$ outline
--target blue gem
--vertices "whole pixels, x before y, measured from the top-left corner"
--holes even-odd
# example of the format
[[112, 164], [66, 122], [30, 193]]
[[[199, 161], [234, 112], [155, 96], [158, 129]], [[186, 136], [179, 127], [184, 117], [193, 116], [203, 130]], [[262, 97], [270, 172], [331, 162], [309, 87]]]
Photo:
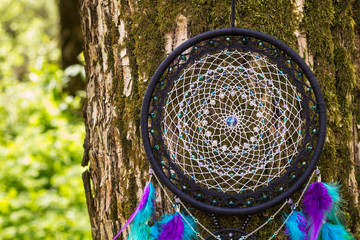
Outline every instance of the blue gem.
[[229, 127], [233, 127], [237, 125], [237, 119], [234, 117], [228, 117], [226, 121], [226, 122]]

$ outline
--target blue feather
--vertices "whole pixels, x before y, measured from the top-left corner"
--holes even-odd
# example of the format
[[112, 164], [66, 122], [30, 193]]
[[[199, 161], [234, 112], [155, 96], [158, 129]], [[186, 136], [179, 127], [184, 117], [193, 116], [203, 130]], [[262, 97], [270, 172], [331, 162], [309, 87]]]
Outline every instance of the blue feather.
[[342, 202], [342, 200], [340, 196], [339, 189], [340, 189], [340, 185], [336, 183], [323, 183], [323, 184], [326, 188], [334, 203], [338, 203]]
[[342, 203], [343, 201], [340, 195], [340, 185], [336, 183], [323, 183], [323, 184], [326, 188], [333, 201], [333, 206], [331, 210], [327, 215], [329, 221], [335, 224], [342, 224], [344, 216], [345, 216], [343, 211], [341, 209]]
[[128, 237], [128, 240], [154, 240], [152, 239], [151, 238], [151, 229], [148, 224], [143, 224], [141, 225], [135, 227], [137, 228], [133, 227], [131, 228], [130, 233]]
[[[286, 223], [285, 224], [286, 229], [284, 234], [288, 235], [290, 240], [306, 240], [306, 231], [307, 221], [305, 217], [302, 212], [294, 211], [290, 216]], [[285, 214], [285, 219], [289, 216]]]
[[152, 183], [150, 182], [147, 187], [149, 188], [149, 193], [147, 199], [144, 199], [144, 203], [140, 202], [141, 206], [141, 207], [134, 218], [130, 226], [130, 231], [127, 239], [130, 240], [152, 240], [151, 235], [155, 235], [157, 237], [156, 233], [156, 229], [150, 228], [148, 224], [153, 218], [155, 211], [155, 200], [156, 196], [155, 189]]
[[194, 230], [197, 231], [197, 225], [193, 218], [189, 216], [182, 213], [182, 216], [187, 220], [185, 221], [184, 222], [184, 228], [183, 239], [181, 240], [187, 240], [198, 239], [196, 235], [197, 232], [194, 232]]
[[156, 224], [154, 225], [150, 228], [150, 239], [152, 240], [157, 239], [160, 233], [159, 234], [159, 230]]
[[355, 238], [347, 231], [343, 225], [337, 224], [336, 225], [328, 223], [325, 223], [322, 228], [321, 233], [321, 239], [324, 240], [355, 240]]

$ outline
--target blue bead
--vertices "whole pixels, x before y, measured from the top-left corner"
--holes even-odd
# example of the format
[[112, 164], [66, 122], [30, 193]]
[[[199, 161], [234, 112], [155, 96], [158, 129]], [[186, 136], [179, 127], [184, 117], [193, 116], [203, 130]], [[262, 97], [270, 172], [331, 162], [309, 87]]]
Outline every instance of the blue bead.
[[234, 117], [228, 117], [226, 121], [226, 122], [229, 127], [233, 127], [237, 125], [237, 119]]

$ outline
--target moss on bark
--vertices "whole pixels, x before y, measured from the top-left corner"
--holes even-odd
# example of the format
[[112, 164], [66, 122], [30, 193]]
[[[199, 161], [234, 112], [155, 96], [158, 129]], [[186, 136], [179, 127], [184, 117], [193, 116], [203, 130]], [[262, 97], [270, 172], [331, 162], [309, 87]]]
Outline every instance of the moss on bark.
[[[297, 30], [306, 32], [309, 53], [314, 57], [313, 69], [322, 89], [327, 106], [328, 122], [328, 134], [320, 164], [325, 181], [340, 181], [344, 186], [343, 194], [347, 198], [348, 218], [352, 231], [356, 231], [359, 224], [359, 214], [357, 206], [353, 206], [354, 198], [348, 191], [348, 178], [353, 166], [353, 121], [360, 124], [358, 111], [359, 103], [353, 96], [360, 96], [359, 87], [359, 76], [355, 72], [355, 59], [359, 57], [354, 44], [355, 34], [359, 34], [359, 18], [356, 14], [359, 1], [306, 0], [304, 18], [299, 25], [299, 16], [294, 14], [295, 8], [292, 0], [244, 0], [237, 1], [236, 16], [237, 27], [254, 29], [275, 36], [299, 52], [295, 32]], [[125, 169], [116, 180], [121, 182], [120, 191], [124, 200], [112, 207], [111, 220], [116, 221], [116, 209], [126, 217], [130, 216], [138, 200], [136, 194], [145, 181], [149, 165], [143, 153], [139, 126], [142, 101], [149, 80], [165, 56], [165, 34], [176, 30], [176, 19], [180, 13], [188, 19], [188, 35], [191, 37], [203, 32], [222, 27], [230, 27], [231, 19], [231, 0], [221, 2], [214, 0], [159, 0], [127, 1], [129, 0], [109, 1], [107, 6], [120, 5], [120, 19], [124, 22], [127, 35], [122, 46], [119, 42], [119, 22], [114, 21], [115, 12], [109, 11], [104, 20], [106, 24], [105, 43], [108, 71], [102, 75], [112, 74], [111, 104], [116, 112], [116, 116], [112, 121], [114, 132], [118, 131], [121, 150], [121, 161]], [[127, 97], [123, 95], [124, 87], [124, 69], [121, 63], [120, 51], [125, 48], [129, 63], [133, 83], [131, 95]], [[241, 228], [246, 217], [220, 217], [221, 227]], [[278, 217], [268, 226], [259, 232], [258, 239], [267, 239], [281, 223], [282, 219]], [[201, 223], [210, 229], [215, 230], [210, 215], [194, 209], [195, 214]], [[265, 222], [274, 210], [253, 215], [251, 222], [253, 227]], [[86, 51], [88, 64], [102, 68], [102, 53], [97, 54], [98, 59], [92, 59]], [[91, 8], [92, 21], [98, 21], [97, 9]], [[134, 166], [142, 171], [134, 176]], [[92, 41], [90, 29], [86, 42]], [[120, 184], [114, 181], [114, 188]], [[117, 148], [115, 142], [112, 148]], [[356, 172], [360, 171], [356, 166]]]

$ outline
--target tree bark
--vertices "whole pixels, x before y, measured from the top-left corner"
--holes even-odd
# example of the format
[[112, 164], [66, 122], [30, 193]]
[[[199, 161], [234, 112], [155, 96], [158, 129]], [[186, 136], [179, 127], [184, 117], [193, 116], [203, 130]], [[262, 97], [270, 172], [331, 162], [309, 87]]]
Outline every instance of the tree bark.
[[[168, 0], [144, 0], [140, 1], [130, 0], [80, 0], [81, 25], [85, 38], [86, 84], [87, 98], [84, 110], [86, 133], [82, 166], [87, 167], [83, 174], [93, 239], [112, 239], [136, 207], [148, 177], [149, 164], [145, 156], [141, 141], [139, 125], [142, 98], [150, 78], [165, 56], [184, 41], [202, 32], [218, 28], [230, 26], [231, 1], [199, 0], [186, 0], [182, 1]], [[337, 1], [325, 0], [270, 0], [263, 3], [253, 0], [238, 1], [236, 12], [236, 26], [261, 31], [274, 36], [285, 42], [300, 53], [312, 67], [320, 84], [326, 100], [328, 112], [328, 133], [320, 165], [325, 181], [339, 181], [343, 186], [343, 194], [348, 201], [343, 205], [348, 208], [347, 216], [350, 228], [353, 233], [359, 232], [359, 212], [358, 207], [360, 171], [359, 142], [360, 115], [359, 110], [359, 43], [359, 18], [354, 14], [360, 10], [358, 2], [341, 0]], [[243, 217], [219, 217], [223, 227], [241, 227]], [[195, 216], [209, 229], [214, 230], [210, 215], [194, 209]], [[282, 220], [278, 218], [272, 226], [259, 233], [258, 239], [267, 239]], [[170, 208], [160, 191], [157, 202], [157, 208], [160, 214]], [[261, 213], [253, 216], [252, 224], [256, 226], [264, 221], [269, 213]]]

